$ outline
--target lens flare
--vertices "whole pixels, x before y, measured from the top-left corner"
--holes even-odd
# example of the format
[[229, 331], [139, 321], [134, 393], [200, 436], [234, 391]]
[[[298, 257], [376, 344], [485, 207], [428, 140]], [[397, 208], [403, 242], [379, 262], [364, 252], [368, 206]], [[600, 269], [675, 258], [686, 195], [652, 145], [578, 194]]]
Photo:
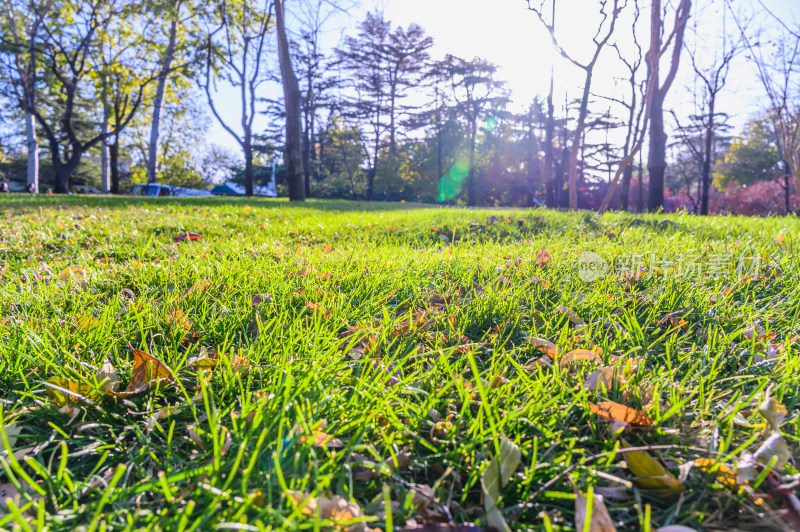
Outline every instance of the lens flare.
[[447, 201], [458, 196], [462, 189], [462, 184], [469, 174], [469, 162], [467, 158], [461, 157], [455, 161], [446, 174], [440, 178], [438, 185], [438, 201]]

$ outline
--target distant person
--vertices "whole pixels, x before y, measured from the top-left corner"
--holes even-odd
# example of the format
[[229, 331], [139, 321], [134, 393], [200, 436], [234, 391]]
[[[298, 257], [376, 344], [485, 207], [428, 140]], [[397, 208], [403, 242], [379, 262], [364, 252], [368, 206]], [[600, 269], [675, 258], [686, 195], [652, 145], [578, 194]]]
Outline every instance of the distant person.
[[34, 183], [29, 183], [26, 188], [26, 190], [27, 192], [32, 194], [35, 193], [35, 187]]
[[9, 193], [9, 187], [8, 182], [4, 181], [3, 181], [1, 182], [0, 183], [0, 193]]
[[48, 195], [52, 195], [53, 193], [52, 188], [48, 187], [46, 190], [46, 194]]

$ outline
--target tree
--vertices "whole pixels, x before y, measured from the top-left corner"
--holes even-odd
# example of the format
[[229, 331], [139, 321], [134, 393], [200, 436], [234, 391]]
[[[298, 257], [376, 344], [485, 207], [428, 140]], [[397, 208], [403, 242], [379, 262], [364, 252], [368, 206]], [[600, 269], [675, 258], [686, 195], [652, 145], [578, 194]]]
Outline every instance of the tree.
[[[648, 79], [653, 83], [648, 112], [650, 132], [649, 137], [648, 169], [649, 175], [648, 210], [652, 212], [664, 207], [664, 179], [666, 168], [666, 151], [667, 137], [664, 126], [663, 111], [664, 100], [677, 74], [687, 20], [690, 16], [691, 0], [680, 0], [675, 10], [673, 29], [666, 41], [662, 42], [665, 23], [660, 0], [652, 0], [650, 19], [650, 55], [659, 50], [658, 61], [652, 58], [648, 62]], [[662, 85], [660, 81], [660, 58], [672, 44], [672, 48], [670, 68]]]
[[[352, 76], [349, 87], [349, 99], [346, 114], [365, 125], [361, 129], [364, 136], [363, 140], [368, 166], [366, 199], [373, 199], [375, 178], [377, 174], [382, 149], [387, 147], [390, 155], [396, 154], [398, 117], [405, 109], [400, 105], [409, 88], [417, 85], [423, 77], [428, 58], [428, 50], [433, 43], [420, 26], [413, 24], [406, 29], [398, 28], [392, 31], [390, 22], [385, 20], [382, 12], [369, 12], [360, 25], [358, 37], [345, 37], [343, 45], [337, 52], [341, 68]], [[383, 136], [388, 135], [388, 142]]]
[[283, 87], [286, 122], [285, 147], [285, 157], [286, 175], [290, 201], [305, 201], [305, 189], [303, 179], [303, 162], [301, 152], [301, 98], [297, 78], [294, 72], [290, 55], [284, 20], [284, 0], [275, 0], [277, 24], [279, 60]]
[[456, 108], [467, 124], [469, 133], [467, 183], [467, 202], [469, 206], [476, 206], [478, 202], [478, 195], [475, 172], [475, 161], [476, 141], [478, 129], [478, 120], [489, 110], [505, 105], [508, 99], [506, 94], [502, 89], [504, 83], [496, 80], [494, 76], [497, 70], [497, 66], [486, 60], [479, 58], [467, 60], [447, 54], [440, 67], [446, 73], [450, 81], [453, 97], [456, 103]]
[[609, 41], [614, 32], [619, 13], [625, 4], [620, 5], [620, 0], [613, 0], [610, 12], [606, 11], [608, 1], [600, 1], [600, 14], [601, 20], [597, 30], [592, 39], [594, 49], [589, 61], [584, 63], [573, 58], [559, 43], [553, 18], [549, 24], [544, 18], [544, 0], [536, 7], [532, 5], [532, 0], [528, 0], [528, 9], [535, 13], [541, 23], [550, 34], [553, 45], [558, 53], [575, 66], [584, 71], [585, 77], [582, 96], [580, 102], [577, 124], [573, 135], [568, 172], [569, 200], [569, 208], [575, 211], [578, 207], [577, 187], [578, 183], [578, 159], [583, 139], [594, 68], [603, 49]]
[[[254, 191], [253, 156], [253, 122], [256, 115], [255, 107], [260, 86], [266, 79], [264, 71], [266, 65], [264, 51], [272, 22], [272, 0], [265, 0], [263, 5], [246, 0], [233, 0], [219, 5], [216, 16], [219, 26], [208, 34], [206, 46], [207, 52], [203, 88], [213, 115], [220, 124], [236, 141], [242, 148], [245, 166], [245, 194], [252, 197]], [[215, 102], [215, 93], [218, 80], [228, 84], [239, 90], [240, 120], [241, 132], [237, 132], [218, 112]]]
[[[701, 82], [700, 109], [690, 118], [693, 123], [688, 126], [689, 130], [680, 127], [681, 131], [692, 135], [694, 129], [701, 130], [703, 139], [702, 145], [699, 151], [691, 141], [688, 145], [701, 164], [702, 169], [699, 205], [699, 215], [709, 215], [709, 193], [711, 182], [712, 165], [716, 159], [715, 149], [717, 137], [720, 131], [729, 127], [725, 124], [728, 114], [717, 112], [717, 97], [725, 85], [730, 68], [730, 64], [741, 48], [741, 39], [731, 40], [727, 35], [722, 34], [721, 49], [715, 49], [710, 60], [705, 65], [701, 63], [698, 50], [690, 48], [688, 50], [695, 76]], [[698, 97], [695, 93], [695, 103]]]
[[[783, 171], [784, 162], [780, 148], [780, 134], [777, 125], [772, 116], [767, 115], [750, 120], [745, 126], [742, 135], [734, 138], [714, 167], [713, 182], [716, 187], [726, 189], [732, 185], [738, 187], [746, 187], [760, 181], [770, 181], [781, 175], [785, 183], [790, 184], [786, 179], [791, 177]], [[784, 200], [788, 212], [790, 208], [788, 200], [790, 190], [787, 188]]]
[[[122, 15], [125, 11], [122, 2], [97, 0], [74, 5], [68, 2], [55, 6], [53, 16], [42, 23], [43, 36], [40, 46], [42, 60], [47, 64], [50, 74], [49, 97], [37, 99], [32, 110], [48, 142], [55, 178], [55, 193], [68, 193], [70, 176], [77, 168], [84, 154], [113, 135], [118, 135], [130, 122], [140, 105], [144, 89], [154, 77], [145, 76], [135, 82], [130, 89], [133, 95], [126, 114], [113, 130], [97, 132], [96, 128], [79, 123], [89, 117], [80, 117], [82, 102], [97, 100], [93, 84], [89, 83], [92, 72], [92, 54], [97, 53], [97, 39], [100, 34], [110, 31], [115, 25], [129, 22]], [[44, 100], [47, 104], [47, 110], [42, 105]]]
[[[149, 26], [151, 30], [149, 34], [150, 48], [159, 52], [157, 80], [155, 93], [152, 99], [152, 109], [146, 168], [148, 182], [155, 183], [158, 179], [159, 137], [161, 133], [161, 122], [165, 98], [169, 90], [168, 82], [180, 73], [186, 73], [189, 67], [199, 60], [198, 54], [204, 51], [201, 32], [197, 23], [202, 14], [203, 4], [197, 4], [183, 0], [148, 0], [146, 6], [151, 18]], [[166, 34], [166, 43], [162, 39]]]
[[339, 79], [328, 74], [334, 60], [327, 58], [320, 41], [323, 29], [337, 9], [332, 7], [324, 0], [301, 0], [296, 14], [300, 20], [301, 28], [297, 35], [289, 42], [291, 60], [296, 70], [301, 93], [302, 143], [302, 159], [306, 197], [311, 197], [311, 177], [317, 177], [316, 170], [318, 164], [317, 129], [320, 119], [319, 114], [321, 109], [332, 104], [332, 90], [339, 85]]
[[[749, 52], [748, 57], [756, 69], [758, 77], [769, 102], [769, 111], [776, 126], [779, 152], [785, 167], [785, 192], [787, 209], [789, 213], [789, 175], [793, 178], [796, 187], [800, 192], [800, 84], [800, 28], [791, 28], [782, 20], [761, 4], [762, 8], [775, 23], [771, 26], [783, 33], [776, 38], [769, 40], [766, 45], [755, 43], [747, 34], [742, 20], [728, 3], [731, 12], [745, 44]], [[764, 51], [765, 46], [769, 46], [769, 53], [765, 58]]]
[[0, 25], [3, 29], [0, 44], [5, 50], [1, 67], [3, 75], [9, 77], [14, 99], [24, 114], [27, 155], [27, 184], [33, 186], [33, 191], [39, 193], [39, 162], [38, 155], [39, 145], [36, 137], [35, 124], [36, 91], [38, 64], [38, 44], [41, 28], [50, 11], [52, 1], [39, 2], [32, 0], [25, 2], [16, 2], [12, 0], [4, 0]]

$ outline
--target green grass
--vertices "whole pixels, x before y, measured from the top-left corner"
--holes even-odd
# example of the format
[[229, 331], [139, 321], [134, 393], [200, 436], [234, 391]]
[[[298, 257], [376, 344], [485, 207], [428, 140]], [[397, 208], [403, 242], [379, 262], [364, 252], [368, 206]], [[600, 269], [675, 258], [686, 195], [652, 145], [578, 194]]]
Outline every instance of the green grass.
[[[757, 407], [766, 392], [789, 410], [780, 430], [795, 460], [799, 457], [800, 343], [786, 342], [799, 333], [798, 219], [570, 214], [540, 210], [460, 210], [411, 205], [311, 201], [299, 207], [278, 200], [56, 198], [11, 196], [0, 199], [0, 390], [4, 432], [0, 469], [0, 491], [20, 492], [11, 503], [0, 503], [0, 529], [49, 530], [214, 530], [348, 530], [351, 526], [308, 514], [288, 495], [289, 491], [356, 502], [371, 529], [451, 519], [487, 526], [480, 478], [505, 435], [521, 449], [522, 459], [498, 503], [511, 528], [575, 530], [574, 485], [583, 490], [614, 487], [623, 500], [606, 497], [606, 505], [619, 530], [652, 530], [675, 523], [698, 529], [780, 529], [788, 521], [773, 484], [798, 480], [794, 460], [740, 490], [727, 486], [719, 472], [690, 471], [681, 494], [652, 493], [637, 483], [618, 450], [621, 437], [633, 446], [659, 446], [650, 451], [677, 477], [681, 465], [709, 457], [734, 468], [746, 452], [755, 452], [767, 437]], [[705, 270], [726, 254], [762, 258], [758, 276], [743, 281], [731, 260], [718, 267], [718, 275], [678, 275], [666, 265], [649, 277], [622, 279], [612, 274], [590, 285], [578, 278], [578, 255], [588, 249], [611, 261], [637, 254], [699, 262]], [[97, 371], [108, 358], [126, 387], [133, 369], [132, 347], [152, 353], [170, 368], [178, 380], [133, 397], [102, 397]], [[639, 368], [605, 390], [586, 391], [584, 382], [597, 363], [547, 364], [528, 337], [544, 338], [567, 350], [597, 346], [603, 364], [620, 368], [635, 358]], [[654, 425], [615, 436], [588, 405], [612, 400], [647, 413]], [[95, 400], [57, 403], [66, 396], [44, 383], [54, 377], [66, 378]], [[219, 362], [209, 376], [186, 364], [203, 349], [218, 353]], [[202, 240], [175, 244], [172, 237], [188, 231], [202, 234]], [[586, 323], [579, 329], [559, 307], [571, 308]], [[188, 338], [174, 312], [179, 309], [192, 324]], [[69, 266], [82, 266], [79, 276], [57, 278]], [[208, 281], [208, 288], [185, 294], [197, 281]], [[536, 264], [542, 248], [551, 256], [549, 264]]]

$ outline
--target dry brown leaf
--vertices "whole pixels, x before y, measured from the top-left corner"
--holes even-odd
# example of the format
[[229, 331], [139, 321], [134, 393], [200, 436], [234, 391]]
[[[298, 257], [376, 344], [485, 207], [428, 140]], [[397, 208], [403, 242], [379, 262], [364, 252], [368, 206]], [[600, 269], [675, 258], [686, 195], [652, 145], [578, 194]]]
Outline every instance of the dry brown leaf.
[[652, 425], [653, 421], [643, 413], [631, 408], [612, 401], [607, 401], [596, 404], [589, 403], [590, 410], [595, 414], [607, 420], [615, 420], [624, 422], [636, 427], [646, 427]]
[[583, 349], [577, 349], [564, 354], [559, 360], [559, 365], [563, 367], [563, 366], [583, 361], [596, 362], [594, 363], [602, 364], [602, 360], [599, 356], [597, 352]]
[[341, 448], [345, 445], [340, 440], [324, 432], [324, 430], [327, 426], [327, 420], [320, 420], [311, 430], [311, 435], [310, 437], [304, 434], [300, 436], [299, 440], [302, 445], [309, 441], [316, 447], [324, 447], [336, 449]]
[[86, 333], [92, 330], [96, 330], [102, 328], [102, 322], [96, 318], [89, 316], [77, 316], [75, 319], [75, 325], [78, 331]]
[[310, 309], [315, 313], [319, 313], [326, 319], [330, 319], [332, 315], [330, 311], [325, 308], [321, 303], [317, 303], [306, 301], [306, 307]]
[[336, 528], [350, 532], [365, 532], [369, 530], [364, 519], [364, 515], [358, 503], [348, 501], [340, 496], [327, 497], [313, 497], [308, 494], [294, 491], [287, 492], [294, 505], [299, 507], [302, 514], [308, 516], [319, 515], [320, 519], [345, 522]]
[[200, 280], [196, 282], [185, 292], [184, 297], [187, 298], [193, 295], [199, 295], [205, 292], [212, 284], [208, 281], [204, 280]]
[[167, 324], [183, 332], [188, 332], [191, 328], [191, 323], [185, 315], [181, 309], [175, 309], [168, 314], [167, 319]]
[[197, 241], [202, 239], [202, 235], [196, 233], [188, 232], [186, 233], [180, 234], [174, 237], [173, 238], [174, 242], [178, 243], [186, 241], [191, 241], [189, 242]]
[[598, 389], [603, 389], [608, 390], [612, 389], [615, 382], [624, 383], [624, 381], [619, 377], [620, 369], [612, 366], [610, 367], [606, 367], [602, 367], [590, 373], [586, 378], [584, 382], [584, 388], [588, 391], [594, 391]]
[[150, 387], [168, 383], [175, 382], [175, 378], [169, 368], [159, 360], [150, 354], [140, 350], [133, 350], [134, 362], [131, 379], [125, 390], [119, 394], [124, 396], [141, 394], [147, 391]]
[[578, 315], [576, 311], [569, 307], [562, 305], [557, 306], [557, 311], [561, 314], [567, 317], [570, 322], [577, 326], [581, 326], [585, 325], [585, 321]]
[[532, 345], [540, 350], [544, 354], [555, 360], [559, 358], [561, 351], [555, 344], [549, 341], [544, 339], [531, 336], [529, 339], [529, 341]]
[[[591, 517], [587, 516], [588, 510], [588, 499], [576, 486], [575, 491], [575, 522], [576, 530], [580, 532], [616, 532], [616, 529], [604, 503], [602, 496], [590, 492], [592, 499]], [[587, 528], [586, 523], [588, 517], [590, 521]]]
[[551, 263], [551, 257], [549, 253], [546, 249], [540, 249], [537, 253], [536, 261], [535, 262], [537, 266], [541, 268], [545, 267]]
[[80, 266], [73, 265], [66, 268], [58, 275], [57, 279], [64, 283], [76, 280], [79, 281], [86, 277], [87, 271], [84, 267]]

